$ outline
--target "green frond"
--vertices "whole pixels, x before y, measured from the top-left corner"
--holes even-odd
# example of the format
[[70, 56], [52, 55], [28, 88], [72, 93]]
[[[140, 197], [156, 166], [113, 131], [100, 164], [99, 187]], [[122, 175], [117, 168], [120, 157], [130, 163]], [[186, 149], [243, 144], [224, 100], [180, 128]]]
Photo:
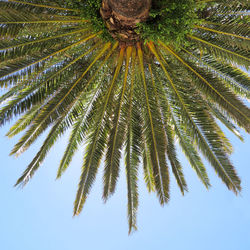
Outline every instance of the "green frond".
[[172, 120], [174, 124], [175, 131], [178, 139], [179, 139], [179, 143], [190, 164], [200, 179], [207, 189], [211, 186], [209, 180], [206, 170], [206, 169], [201, 159], [193, 145], [193, 141], [190, 137], [182, 127], [181, 129], [181, 123], [178, 127], [172, 115]]
[[61, 114], [60, 118], [58, 118], [55, 124], [50, 131], [40, 150], [24, 172], [22, 176], [20, 177], [15, 185], [21, 185], [19, 184], [25, 185], [31, 178], [34, 174], [37, 169], [39, 168], [50, 149], [59, 137], [60, 136], [62, 136], [69, 126], [68, 127], [67, 117], [73, 114], [70, 113], [70, 112], [72, 108], [75, 104], [79, 102], [79, 98], [81, 97], [81, 92], [78, 97], [75, 98], [74, 102], [71, 102], [69, 106], [64, 110], [63, 114]]
[[[73, 98], [73, 96], [70, 96], [71, 92], [74, 91], [77, 86], [95, 63], [106, 51], [110, 46], [110, 43], [107, 43], [101, 51], [100, 51], [92, 62], [76, 81], [69, 87], [71, 88], [63, 88], [57, 96], [57, 98], [53, 98], [50, 103], [47, 104], [44, 109], [40, 112], [39, 116], [35, 119], [32, 125], [26, 133], [20, 140], [13, 149], [11, 153], [12, 154], [18, 154], [23, 151], [27, 149], [27, 148], [48, 125], [48, 121], [50, 120], [50, 116], [53, 115], [54, 111], [59, 107], [61, 103], [63, 103], [65, 99], [69, 96], [69, 98]], [[58, 116], [58, 114], [55, 115]]]
[[[72, 72], [70, 75], [64, 71], [82, 58], [87, 55], [100, 46], [100, 43], [98, 43], [93, 46], [88, 50], [72, 61], [68, 63], [58, 71], [53, 70], [53, 74], [46, 78], [47, 74], [45, 74], [45, 81], [43, 77], [36, 85], [26, 88], [21, 91], [19, 95], [18, 95], [5, 106], [0, 110], [0, 118], [4, 113], [4, 117], [1, 121], [0, 124], [4, 124], [7, 121], [11, 119], [13, 115], [17, 115], [26, 111], [33, 105], [40, 104], [43, 102], [44, 98], [49, 95], [53, 95], [54, 89], [56, 87], [57, 83], [62, 81], [67, 82], [72, 76]], [[64, 73], [62, 78], [61, 73]]]
[[[0, 45], [0, 50], [4, 51], [2, 53], [1, 51], [2, 59], [4, 59], [13, 58], [14, 54], [16, 56], [21, 56], [31, 52], [36, 51], [44, 50], [45, 45], [55, 46], [58, 41], [58, 38], [62, 39], [63, 38], [67, 37], [68, 42], [69, 40], [69, 36], [70, 36], [74, 39], [75, 39], [75, 35], [78, 34], [82, 35], [89, 29], [85, 28], [83, 29], [79, 29], [64, 33], [61, 34], [61, 30], [59, 35], [52, 35], [48, 34], [47, 37], [43, 38], [34, 39], [33, 41], [29, 41], [31, 40], [26, 38], [23, 42], [20, 42], [19, 40], [18, 44], [15, 40], [12, 42], [1, 42]], [[53, 43], [49, 43], [51, 39]], [[39, 45], [36, 44], [39, 43]]]
[[[167, 164], [165, 156], [166, 140], [164, 133], [161, 126], [161, 121], [154, 119], [153, 115], [158, 111], [152, 110], [154, 102], [150, 104], [149, 96], [152, 92], [150, 93], [147, 86], [144, 69], [143, 60], [143, 56], [142, 51], [140, 46], [138, 46], [138, 54], [140, 67], [142, 78], [142, 82], [144, 90], [145, 99], [145, 103], [147, 114], [145, 118], [146, 120], [145, 125], [146, 123], [146, 130], [148, 130], [147, 140], [147, 144], [150, 145], [150, 151], [152, 162], [153, 168], [153, 172], [155, 185], [159, 200], [162, 205], [168, 201], [169, 197], [169, 176]], [[155, 129], [157, 125], [157, 130]]]
[[[195, 29], [196, 28], [208, 31], [215, 33], [221, 34], [223, 35], [230, 36], [238, 38], [245, 40], [246, 40], [250, 41], [250, 38], [243, 36], [241, 36], [236, 34], [223, 31], [217, 30], [219, 29], [207, 28], [209, 27], [195, 25]], [[237, 30], [238, 32], [238, 29]]]
[[79, 184], [74, 206], [74, 215], [78, 215], [82, 209], [83, 206], [86, 200], [87, 195], [89, 192], [96, 175], [105, 144], [105, 140], [107, 136], [106, 131], [108, 125], [108, 121], [105, 121], [105, 125], [103, 120], [107, 106], [108, 106], [114, 85], [120, 71], [122, 65], [124, 53], [124, 48], [121, 48], [115, 72], [111, 83], [108, 91], [105, 96], [104, 102], [102, 106], [103, 107], [98, 120], [97, 126], [91, 135], [91, 139], [85, 157]]
[[28, 24], [41, 24], [58, 23], [65, 23], [86, 22], [85, 20], [38, 20], [34, 21], [12, 21], [0, 22], [0, 24]]
[[202, 70], [193, 64], [185, 62], [178, 54], [162, 43], [160, 44], [166, 49], [174, 56], [185, 66], [199, 78], [205, 85], [198, 86], [203, 89], [210, 98], [214, 99], [216, 103], [218, 103], [237, 121], [239, 125], [245, 127], [246, 131], [250, 131], [250, 110], [230, 91], [225, 87], [221, 81], [216, 81], [216, 78], [212, 76], [209, 76], [208, 72], [200, 71]]
[[208, 28], [212, 29], [214, 33], [215, 32], [221, 33], [220, 32], [229, 34], [233, 36], [235, 35], [235, 36], [245, 40], [249, 40], [248, 35], [249, 37], [249, 31], [247, 23], [236, 23], [234, 22], [230, 23], [216, 22], [218, 23], [212, 22], [206, 22], [205, 20], [204, 24], [206, 24], [206, 27], [209, 26]]
[[10, 138], [11, 138], [27, 128], [32, 122], [34, 119], [38, 114], [40, 110], [41, 106], [38, 104], [39, 105], [34, 105], [29, 111], [29, 113], [25, 113], [15, 124], [11, 127], [6, 135]]
[[221, 111], [216, 108], [213, 104], [209, 103], [209, 105], [213, 114], [214, 114], [216, 118], [220, 120], [228, 129], [242, 141], [244, 141], [244, 140], [239, 131], [233, 123], [231, 122], [230, 121]]
[[124, 121], [120, 120], [122, 105], [124, 105], [124, 97], [126, 89], [127, 83], [128, 74], [130, 59], [132, 51], [132, 47], [128, 46], [126, 50], [126, 61], [124, 77], [122, 89], [117, 102], [118, 105], [114, 108], [115, 114], [112, 122], [112, 126], [109, 138], [108, 144], [108, 148], [106, 156], [106, 160], [104, 172], [104, 184], [103, 199], [106, 200], [110, 195], [114, 193], [115, 188], [117, 179], [119, 174], [119, 165], [121, 154], [121, 148], [123, 144], [125, 130]]
[[138, 187], [137, 183], [138, 175], [138, 166], [140, 161], [139, 158], [140, 154], [141, 134], [141, 129], [138, 125], [138, 120], [134, 117], [138, 114], [135, 114], [135, 110], [133, 109], [134, 89], [135, 74], [136, 52], [134, 48], [132, 52], [131, 73], [131, 78], [129, 95], [127, 104], [127, 108], [125, 114], [127, 115], [126, 120], [127, 118], [127, 127], [126, 132], [127, 130], [125, 149], [125, 162], [126, 168], [127, 186], [128, 194], [127, 192], [128, 200], [128, 211], [129, 235], [133, 229], [137, 231], [137, 222], [136, 224], [137, 219], [138, 199]]
[[188, 35], [188, 36], [191, 40], [196, 42], [202, 46], [214, 56], [214, 57], [218, 57], [227, 62], [236, 63], [241, 66], [245, 67], [246, 70], [248, 70], [250, 65], [249, 53], [243, 53], [238, 49], [227, 45], [222, 43], [216, 43], [216, 41], [212, 38], [206, 38], [206, 40], [199, 37], [198, 36]]
[[[84, 123], [88, 114], [87, 110], [85, 110], [85, 112], [81, 111], [81, 115], [76, 122], [73, 127], [73, 128], [69, 141], [68, 145], [65, 151], [58, 170], [57, 177], [57, 178], [61, 177], [62, 173], [66, 170], [70, 163], [74, 154], [78, 147], [83, 141], [84, 140], [87, 127]], [[118, 45], [117, 42], [109, 52], [91, 78], [86, 85], [85, 90], [91, 82], [95, 80], [96, 76], [98, 73], [102, 68]], [[93, 99], [89, 102], [87, 106], [88, 108], [92, 106], [91, 104], [95, 101], [95, 98], [99, 88], [97, 87], [94, 88], [96, 89], [92, 95]], [[102, 82], [102, 80], [104, 76], [104, 72], [102, 72], [102, 74], [101, 79], [97, 82]]]
[[15, 186], [19, 185], [23, 186], [27, 184], [30, 179], [31, 179], [35, 172], [39, 168], [50, 149], [56, 141], [58, 137], [62, 135], [66, 127], [64, 123], [60, 120], [54, 125], [43, 144], [41, 148], [35, 157], [32, 161], [28, 166], [22, 175], [17, 181], [15, 185]]
[[0, 80], [4, 79], [5, 78], [10, 75], [16, 74], [25, 70], [25, 72], [23, 73], [27, 74], [27, 72], [31, 67], [36, 65], [54, 56], [67, 50], [72, 48], [73, 47], [83, 43], [95, 37], [96, 35], [97, 34], [93, 34], [83, 39], [68, 46], [62, 48], [56, 51], [38, 59], [37, 58], [26, 60], [25, 60], [17, 65], [13, 65], [12, 68], [9, 64], [8, 67], [8, 69], [5, 68], [0, 71]]
[[174, 141], [172, 129], [170, 124], [169, 123], [169, 113], [168, 106], [164, 97], [165, 97], [164, 92], [164, 91], [158, 83], [157, 85], [159, 89], [157, 92], [155, 80], [151, 66], [152, 65], [149, 65], [149, 69], [156, 101], [157, 106], [161, 109], [162, 117], [163, 120], [167, 143], [166, 152], [172, 168], [173, 173], [176, 179], [178, 185], [183, 195], [184, 195], [184, 191], [187, 191], [187, 186], [182, 169], [182, 167], [178, 159], [177, 160], [176, 150], [174, 145]]
[[242, 97], [250, 99], [250, 95], [249, 89], [250, 91], [250, 79], [248, 75], [248, 74], [234, 66], [226, 63], [222, 64], [208, 55], [202, 55], [202, 58], [199, 58], [197, 53], [196, 56], [193, 51], [191, 54], [191, 52], [183, 48], [181, 49], [186, 52], [189, 56], [192, 56], [187, 60], [191, 60], [194, 63], [198, 61], [200, 63], [200, 67], [205, 68], [203, 69], [208, 70], [211, 72], [217, 77], [223, 80], [229, 88], [237, 94], [242, 96]]
[[155, 190], [155, 182], [153, 174], [153, 166], [151, 156], [148, 148], [144, 138], [143, 139], [143, 166], [144, 176], [144, 180], [146, 184], [147, 188], [149, 192], [154, 192]]
[[166, 132], [168, 145], [167, 143], [167, 155], [171, 164], [173, 173], [176, 179], [178, 185], [183, 195], [185, 191], [189, 191], [187, 189], [187, 185], [185, 180], [181, 164], [177, 158], [176, 151], [174, 144], [173, 134], [171, 126], [170, 127], [167, 123], [165, 128]]
[[[217, 147], [216, 142], [214, 144], [212, 136], [208, 145], [207, 139], [210, 139], [209, 134], [210, 130], [203, 129], [202, 131], [207, 134], [207, 137], [205, 138], [197, 125], [194, 121], [182, 97], [176, 87], [173, 81], [165, 67], [161, 59], [154, 48], [153, 44], [148, 44], [150, 49], [160, 63], [163, 70], [173, 91], [176, 96], [176, 100], [179, 104], [183, 112], [183, 119], [185, 116], [186, 124], [187, 122], [192, 130], [192, 135], [197, 145], [207, 159], [215, 169], [215, 170], [222, 180], [227, 186], [228, 188], [232, 190], [237, 194], [241, 190], [239, 177], [237, 175], [233, 167], [229, 161], [227, 156], [221, 148]], [[204, 126], [207, 124], [199, 123], [199, 126]], [[213, 148], [211, 150], [210, 146]], [[195, 114], [198, 115], [198, 113]]]
[[78, 10], [71, 9], [67, 8], [65, 8], [58, 6], [39, 4], [27, 2], [25, 1], [12, 0], [8, 0], [8, 2], [11, 2], [23, 5], [29, 5], [41, 8], [52, 9], [62, 10], [67, 11], [75, 11], [77, 12]]
[[[190, 164], [195, 171], [202, 182], [208, 189], [210, 186], [209, 180], [207, 175], [205, 166], [203, 165], [202, 161], [193, 145], [193, 140], [186, 132], [184, 125], [180, 123], [177, 127], [176, 117], [175, 119], [173, 112], [171, 110], [170, 105], [167, 99], [167, 96], [163, 95], [162, 102], [163, 102], [162, 107], [163, 111], [168, 119], [167, 121], [167, 125], [172, 126], [168, 124], [169, 123], [175, 126], [174, 127], [175, 134], [178, 139], [180, 145], [187, 158], [188, 159]], [[161, 93], [165, 93], [166, 91], [164, 88], [162, 81], [160, 78], [160, 75], [157, 76], [157, 81], [158, 81]], [[171, 127], [169, 128], [172, 129]]]

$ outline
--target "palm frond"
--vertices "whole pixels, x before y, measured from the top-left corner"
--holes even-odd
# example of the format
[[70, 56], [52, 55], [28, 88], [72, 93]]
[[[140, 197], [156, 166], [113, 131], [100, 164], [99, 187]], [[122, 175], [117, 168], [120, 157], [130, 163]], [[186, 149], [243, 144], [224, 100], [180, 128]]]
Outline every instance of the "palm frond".
[[79, 214], [85, 202], [88, 192], [89, 192], [95, 177], [100, 161], [103, 151], [105, 145], [103, 136], [106, 137], [106, 132], [105, 130], [107, 126], [107, 121], [103, 125], [103, 119], [105, 114], [106, 108], [110, 100], [110, 96], [111, 96], [114, 85], [120, 71], [122, 65], [124, 53], [124, 48], [120, 49], [120, 53], [116, 69], [111, 83], [108, 91], [105, 96], [105, 101], [103, 104], [103, 108], [101, 113], [99, 117], [97, 126], [91, 136], [91, 142], [85, 157], [85, 163], [83, 166], [82, 174], [81, 175], [77, 193], [75, 201], [74, 211], [74, 215]]
[[[145, 124], [150, 124], [145, 126], [148, 134], [148, 139], [147, 144], [150, 145], [150, 152], [152, 160], [154, 180], [156, 189], [159, 199], [160, 203], [163, 204], [167, 202], [169, 198], [169, 176], [167, 164], [165, 157], [166, 140], [162, 128], [163, 127], [159, 128], [159, 120], [155, 117], [153, 117], [152, 109], [153, 107], [153, 103], [150, 103], [148, 85], [147, 87], [146, 81], [143, 62], [143, 56], [142, 51], [140, 46], [138, 44], [138, 54], [140, 67], [142, 78], [142, 82], [144, 90], [145, 97], [145, 104], [147, 112], [146, 120]], [[155, 129], [157, 125], [157, 130]], [[154, 110], [154, 114], [156, 113]]]

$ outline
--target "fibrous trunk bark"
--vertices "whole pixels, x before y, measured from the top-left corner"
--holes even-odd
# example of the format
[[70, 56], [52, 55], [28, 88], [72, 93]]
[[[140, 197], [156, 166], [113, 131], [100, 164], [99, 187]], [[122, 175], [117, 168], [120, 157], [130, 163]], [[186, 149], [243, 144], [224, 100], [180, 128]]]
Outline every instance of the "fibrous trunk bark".
[[148, 18], [151, 5], [151, 0], [102, 0], [102, 6], [100, 10], [101, 15], [104, 20], [109, 31], [113, 38], [127, 45], [131, 45], [139, 41], [140, 41], [140, 36], [136, 33], [135, 28], [136, 28], [136, 24], [144, 21]]

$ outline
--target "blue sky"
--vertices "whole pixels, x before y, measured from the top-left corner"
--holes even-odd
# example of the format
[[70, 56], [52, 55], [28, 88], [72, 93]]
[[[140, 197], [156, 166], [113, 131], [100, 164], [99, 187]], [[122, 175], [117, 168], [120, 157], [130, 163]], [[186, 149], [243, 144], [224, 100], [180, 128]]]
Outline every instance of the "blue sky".
[[149, 250], [153, 249], [186, 250], [250, 250], [250, 137], [243, 133], [246, 142], [243, 143], [234, 136], [229, 135], [235, 150], [231, 158], [242, 180], [243, 191], [240, 196], [236, 196], [224, 186], [211, 167], [207, 166], [209, 176], [213, 187], [208, 191], [204, 188], [183, 156], [180, 157], [189, 187], [189, 192], [183, 197], [180, 193], [173, 177], [171, 183], [171, 198], [168, 205], [161, 207], [154, 194], [148, 194], [143, 181], [139, 182], [140, 200], [138, 215], [138, 231], [129, 236], [126, 215], [126, 184], [123, 169], [115, 195], [104, 205], [101, 198], [102, 192], [102, 168], [100, 168], [97, 179], [81, 215], [72, 219], [73, 203], [79, 178], [82, 156], [81, 151], [77, 154], [69, 168], [60, 180], [55, 180], [57, 168], [66, 143], [66, 138], [62, 138], [58, 144], [53, 148], [45, 162], [28, 185], [23, 189], [13, 188], [13, 185], [41, 145], [41, 139], [23, 155], [17, 158], [7, 156], [18, 138], [8, 139], [4, 136], [8, 126], [0, 130], [0, 156], [1, 161], [0, 174], [0, 195], [1, 199], [0, 228], [0, 245], [2, 250], [55, 250], [88, 249], [117, 250], [138, 249]]

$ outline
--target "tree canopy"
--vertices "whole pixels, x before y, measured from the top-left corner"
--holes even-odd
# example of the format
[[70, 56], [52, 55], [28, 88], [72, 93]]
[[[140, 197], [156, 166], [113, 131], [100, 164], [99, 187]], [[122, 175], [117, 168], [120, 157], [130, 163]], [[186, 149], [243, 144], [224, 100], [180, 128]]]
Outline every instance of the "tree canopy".
[[112, 8], [108, 0], [69, 0], [65, 1], [31, 0], [1, 0], [0, 8], [0, 85], [7, 90], [0, 98], [0, 125], [4, 125], [18, 117], [6, 136], [10, 138], [22, 132], [22, 137], [12, 150], [11, 155], [19, 155], [28, 149], [43, 132], [47, 131], [47, 136], [40, 149], [15, 185], [25, 185], [40, 167], [47, 154], [56, 141], [69, 130], [70, 135], [58, 169], [57, 179], [61, 177], [68, 167], [76, 151], [84, 147], [82, 169], [74, 206], [74, 215], [79, 215], [90, 192], [102, 159], [104, 159], [103, 188], [103, 198], [105, 202], [115, 191], [121, 165], [121, 155], [125, 154], [125, 163], [127, 183], [129, 232], [136, 227], [136, 216], [138, 205], [138, 167], [143, 168], [145, 182], [149, 191], [156, 193], [162, 206], [170, 199], [169, 183], [171, 170], [183, 195], [188, 189], [181, 163], [178, 159], [177, 142], [205, 187], [210, 188], [209, 180], [201, 155], [208, 161], [224, 184], [237, 195], [241, 189], [240, 180], [229, 158], [233, 148], [217, 121], [242, 140], [239, 129], [250, 132], [250, 110], [244, 101], [250, 98], [250, 86], [248, 73], [250, 57], [249, 50], [249, 5], [247, 1], [205, 0], [151, 0], [149, 10], [132, 17], [125, 17]]

